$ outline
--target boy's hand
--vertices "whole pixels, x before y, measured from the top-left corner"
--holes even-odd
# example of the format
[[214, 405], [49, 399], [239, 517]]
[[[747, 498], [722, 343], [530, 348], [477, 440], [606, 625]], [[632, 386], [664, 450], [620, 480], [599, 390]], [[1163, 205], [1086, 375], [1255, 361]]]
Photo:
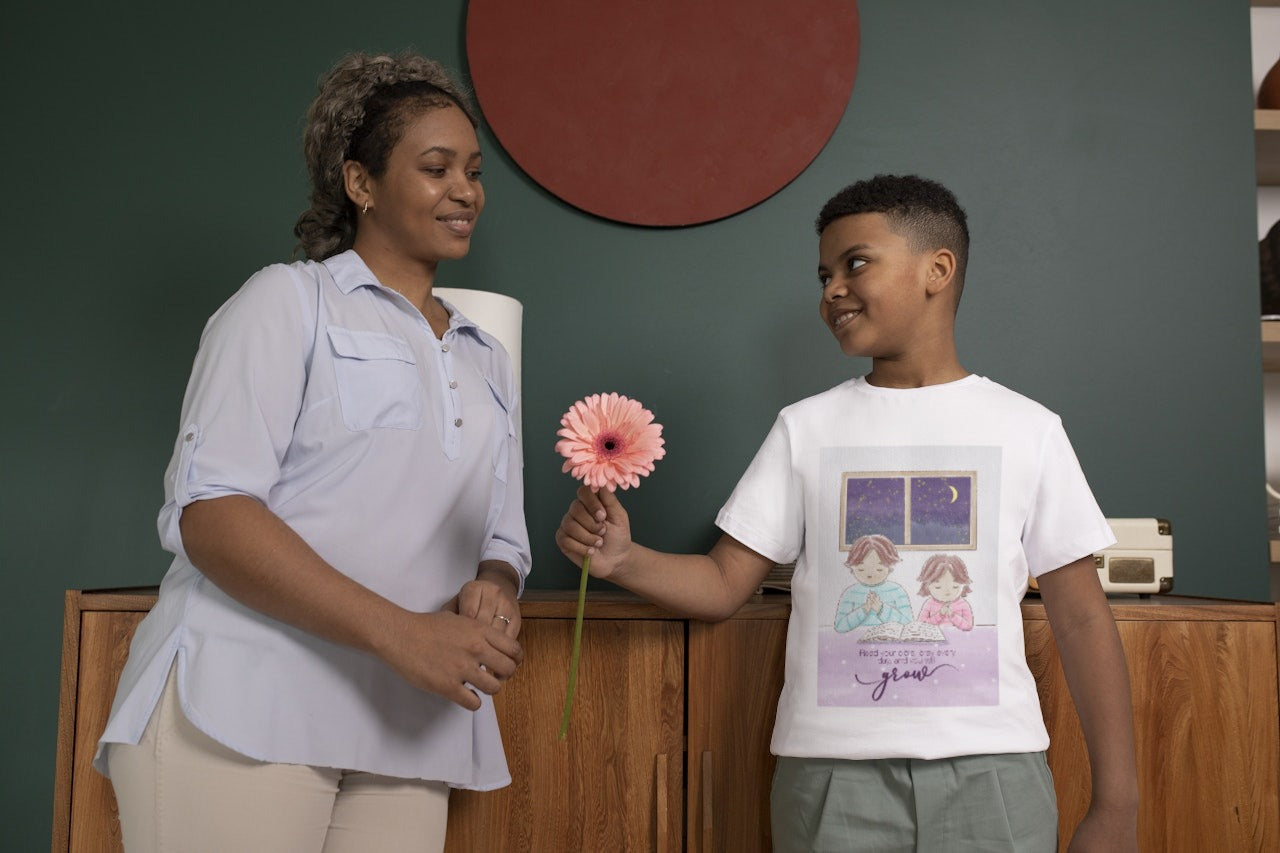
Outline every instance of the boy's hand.
[[561, 551], [576, 565], [581, 565], [585, 557], [591, 556], [589, 571], [592, 576], [606, 578], [613, 574], [622, 564], [631, 546], [629, 520], [626, 512], [614, 493], [606, 490], [597, 492], [584, 485], [578, 489], [577, 498], [570, 506], [556, 534], [556, 542]]
[[1091, 807], [1085, 817], [1077, 827], [1068, 848], [1069, 853], [1138, 853], [1136, 808], [1111, 810]]

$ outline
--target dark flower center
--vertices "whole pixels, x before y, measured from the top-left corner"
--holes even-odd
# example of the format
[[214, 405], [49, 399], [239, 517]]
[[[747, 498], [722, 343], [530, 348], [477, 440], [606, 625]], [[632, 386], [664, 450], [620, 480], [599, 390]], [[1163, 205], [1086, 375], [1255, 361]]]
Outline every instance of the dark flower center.
[[606, 458], [612, 458], [621, 452], [624, 443], [618, 435], [609, 433], [605, 433], [597, 437], [596, 444], [596, 451], [599, 456]]

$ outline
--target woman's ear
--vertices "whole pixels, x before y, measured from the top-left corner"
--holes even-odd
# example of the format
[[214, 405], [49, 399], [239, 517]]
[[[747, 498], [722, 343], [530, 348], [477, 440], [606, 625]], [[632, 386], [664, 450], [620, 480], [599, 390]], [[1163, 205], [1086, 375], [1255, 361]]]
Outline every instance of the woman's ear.
[[347, 196], [355, 206], [357, 210], [367, 212], [373, 204], [371, 176], [362, 164], [355, 160], [346, 160], [342, 167], [344, 187]]

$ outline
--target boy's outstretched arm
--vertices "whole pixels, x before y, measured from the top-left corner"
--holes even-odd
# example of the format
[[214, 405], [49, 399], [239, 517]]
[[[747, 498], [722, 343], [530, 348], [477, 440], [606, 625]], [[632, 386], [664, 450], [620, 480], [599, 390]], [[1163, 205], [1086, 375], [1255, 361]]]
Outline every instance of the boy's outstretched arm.
[[1125, 658], [1116, 626], [1097, 576], [1094, 558], [1089, 556], [1038, 577], [1039, 588], [1058, 650], [1066, 681], [1080, 720], [1091, 768], [1092, 796], [1089, 810], [1076, 830], [1068, 851], [1137, 851], [1138, 788], [1131, 694]]
[[632, 542], [627, 513], [614, 493], [604, 490], [596, 492], [582, 485], [556, 533], [557, 546], [579, 567], [586, 556], [591, 556], [590, 575], [607, 579], [669, 610], [698, 619], [716, 621], [732, 616], [756, 590], [775, 563], [725, 534], [706, 555], [662, 553]]

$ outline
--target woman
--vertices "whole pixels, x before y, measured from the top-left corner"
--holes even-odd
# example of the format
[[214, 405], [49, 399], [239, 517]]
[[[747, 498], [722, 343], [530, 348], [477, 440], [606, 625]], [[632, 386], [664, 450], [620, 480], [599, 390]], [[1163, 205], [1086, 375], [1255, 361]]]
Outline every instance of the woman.
[[517, 599], [530, 566], [515, 425], [516, 390], [508, 357], [498, 342], [431, 294], [439, 261], [463, 257], [484, 204], [475, 117], [441, 66], [420, 57], [354, 55], [344, 58], [322, 82], [304, 134], [313, 202], [294, 228], [308, 261], [268, 267], [255, 275], [209, 320], [195, 361], [159, 520], [162, 542], [176, 555], [154, 607], [135, 636], [96, 761], [115, 786], [126, 850], [438, 850], [443, 847], [449, 787], [491, 789], [510, 783], [491, 699], [521, 661]]

